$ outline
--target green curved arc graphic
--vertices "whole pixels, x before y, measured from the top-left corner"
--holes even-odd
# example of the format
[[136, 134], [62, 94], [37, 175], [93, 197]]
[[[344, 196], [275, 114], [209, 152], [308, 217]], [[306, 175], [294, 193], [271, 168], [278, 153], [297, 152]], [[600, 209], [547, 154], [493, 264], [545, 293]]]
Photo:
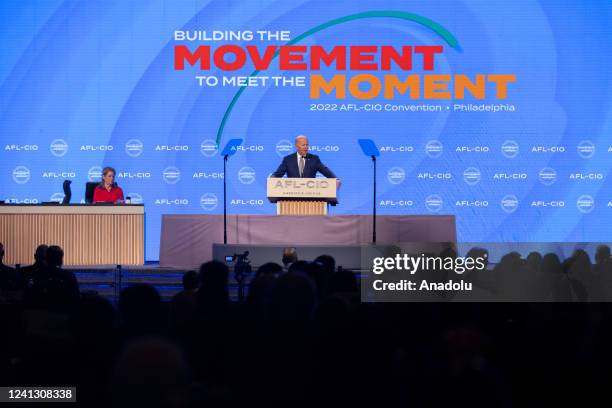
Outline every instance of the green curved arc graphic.
[[[325, 23], [319, 25], [307, 31], [288, 42], [284, 45], [292, 45], [318, 32], [334, 26], [356, 20], [370, 18], [395, 18], [415, 22], [428, 28], [443, 39], [449, 46], [457, 50], [461, 50], [458, 41], [448, 30], [439, 24], [425, 17], [411, 13], [391, 10], [381, 10], [379, 11], [370, 11], [346, 16], [331, 20]], [[217, 133], [216, 140], [217, 148], [221, 140], [226, 123], [237, 101], [248, 86], [242, 86], [233, 97], [224, 114]], [[255, 70], [249, 76], [252, 77], [259, 75], [260, 70]], [[278, 49], [271, 60], [273, 60], [279, 55], [280, 51]]]

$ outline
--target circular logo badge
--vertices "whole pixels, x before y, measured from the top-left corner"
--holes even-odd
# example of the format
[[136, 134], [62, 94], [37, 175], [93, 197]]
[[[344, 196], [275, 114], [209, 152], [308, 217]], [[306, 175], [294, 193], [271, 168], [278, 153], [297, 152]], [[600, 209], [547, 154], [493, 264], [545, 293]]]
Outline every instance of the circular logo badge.
[[549, 167], [545, 167], [547, 168], [544, 168], [540, 171], [538, 176], [541, 183], [547, 186], [551, 185], [555, 182], [557, 178], [557, 174], [555, 170]]
[[140, 156], [143, 152], [144, 148], [143, 142], [141, 140], [137, 139], [131, 139], [126, 142], [125, 147], [125, 151], [128, 156], [132, 157], [136, 157]]
[[502, 155], [507, 158], [511, 159], [516, 157], [519, 153], [519, 146], [517, 142], [513, 140], [507, 140], [502, 144], [501, 149]]
[[66, 155], [67, 152], [69, 147], [66, 141], [62, 139], [56, 139], [51, 142], [50, 146], [50, 150], [53, 155], [57, 157], [61, 157], [65, 155]]
[[585, 140], [579, 143], [577, 147], [577, 151], [579, 156], [584, 159], [589, 159], [593, 157], [595, 153], [595, 146], [591, 141]]
[[218, 203], [218, 199], [216, 195], [211, 193], [206, 193], [201, 196], [200, 200], [200, 204], [203, 209], [207, 211], [211, 211], [215, 209], [217, 207]]
[[175, 184], [179, 182], [181, 174], [179, 169], [173, 166], [172, 166], [165, 168], [162, 173], [162, 177], [164, 181], [168, 184]]
[[23, 166], [18, 166], [13, 169], [12, 175], [14, 182], [18, 184], [24, 184], [28, 182], [30, 180], [31, 176], [30, 170], [27, 167]]
[[441, 142], [437, 140], [432, 140], [427, 143], [425, 147], [425, 151], [428, 157], [433, 158], [437, 158], [441, 156], [443, 152], [443, 146]]
[[238, 172], [238, 177], [239, 181], [243, 184], [251, 184], [255, 181], [256, 175], [256, 173], [254, 169], [250, 167], [242, 167]]
[[216, 144], [214, 140], [208, 139], [201, 142], [200, 149], [201, 154], [206, 157], [212, 157], [217, 153], [218, 149]]
[[63, 193], [57, 192], [50, 197], [49, 201], [52, 202], [56, 202], [60, 203], [63, 201], [64, 195]]
[[589, 195], [583, 195], [578, 198], [577, 202], [577, 206], [578, 210], [582, 213], [587, 213], [591, 212], [594, 208], [595, 203], [593, 197]]
[[102, 177], [102, 168], [99, 166], [93, 166], [95, 167], [91, 167], [88, 171], [88, 178], [89, 182], [100, 181]]
[[464, 171], [463, 176], [465, 182], [469, 185], [476, 185], [481, 179], [481, 173], [479, 169], [475, 167], [469, 167]]
[[443, 202], [442, 197], [436, 194], [433, 194], [428, 196], [425, 200], [425, 207], [431, 212], [438, 212], [442, 209], [443, 205]]
[[405, 180], [406, 174], [404, 169], [400, 167], [393, 167], [388, 170], [387, 175], [387, 179], [390, 183], [395, 185], [400, 184]]
[[137, 193], [130, 193], [125, 196], [126, 198], [129, 197], [132, 204], [141, 204], [143, 203], [143, 199], [141, 195]]
[[501, 203], [501, 207], [504, 212], [508, 213], [512, 213], [517, 210], [519, 205], [519, 201], [517, 197], [514, 195], [507, 195], [502, 198]]
[[293, 152], [293, 144], [288, 140], [284, 139], [277, 142], [275, 149], [277, 154], [281, 157], [283, 157]]

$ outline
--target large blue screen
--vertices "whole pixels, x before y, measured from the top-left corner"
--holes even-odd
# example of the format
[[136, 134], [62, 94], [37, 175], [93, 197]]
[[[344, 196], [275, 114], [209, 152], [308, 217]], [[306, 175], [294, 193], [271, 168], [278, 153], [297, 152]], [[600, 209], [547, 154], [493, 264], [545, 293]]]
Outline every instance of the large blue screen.
[[[378, 163], [379, 214], [455, 214], [460, 241], [608, 241], [612, 201], [609, 177], [612, 160], [612, 57], [607, 48], [611, 41], [612, 3], [606, 0], [438, 1], [364, 1], [38, 0], [7, 0], [0, 2], [0, 40], [2, 44], [0, 71], [0, 170], [3, 180], [0, 198], [16, 203], [60, 200], [62, 180], [73, 179], [73, 202], [83, 200], [85, 181], [99, 179], [102, 166], [116, 167], [119, 183], [130, 197], [146, 204], [146, 258], [158, 260], [161, 214], [222, 213], [223, 162], [217, 151], [231, 138], [243, 138], [246, 142], [228, 162], [228, 213], [273, 214], [276, 209], [265, 199], [265, 179], [291, 150], [294, 137], [302, 133], [310, 138], [311, 150], [342, 179], [339, 205], [332, 214], [368, 214], [371, 210], [371, 161], [360, 152], [357, 139], [372, 138], [382, 150]], [[334, 62], [317, 67], [281, 66], [282, 54], [256, 75], [270, 80], [242, 88], [231, 82], [256, 71], [251, 55], [234, 71], [195, 51], [203, 45], [213, 54], [220, 46], [255, 47], [262, 56], [266, 47], [294, 44], [294, 57], [311, 62], [315, 48], [331, 51], [336, 46], [346, 50], [347, 66]], [[383, 46], [398, 52], [411, 46], [411, 68], [394, 63], [383, 69], [380, 51]], [[442, 47], [429, 68], [419, 46]], [[393, 80], [403, 82], [410, 74], [419, 79], [401, 92], [398, 85], [385, 94]], [[354, 46], [375, 46], [362, 52], [362, 68], [353, 63]], [[254, 33], [253, 38], [212, 38], [246, 32]], [[228, 53], [223, 61], [229, 66], [242, 57]], [[461, 94], [457, 88], [462, 77], [471, 81]], [[512, 76], [504, 86], [490, 75]], [[201, 37], [192, 41], [182, 36], [198, 32]], [[283, 77], [286, 83], [274, 84], [272, 77]], [[176, 53], [179, 46], [186, 46], [187, 54]], [[349, 84], [356, 76], [364, 81]]]

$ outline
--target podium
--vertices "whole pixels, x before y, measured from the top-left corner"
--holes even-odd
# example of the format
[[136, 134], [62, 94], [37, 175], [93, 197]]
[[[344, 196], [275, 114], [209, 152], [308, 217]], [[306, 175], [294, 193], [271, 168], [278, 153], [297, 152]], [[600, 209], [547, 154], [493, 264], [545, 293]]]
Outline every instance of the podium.
[[327, 215], [328, 211], [328, 205], [337, 205], [337, 187], [336, 178], [267, 178], [267, 196], [270, 202], [277, 204], [277, 215]]

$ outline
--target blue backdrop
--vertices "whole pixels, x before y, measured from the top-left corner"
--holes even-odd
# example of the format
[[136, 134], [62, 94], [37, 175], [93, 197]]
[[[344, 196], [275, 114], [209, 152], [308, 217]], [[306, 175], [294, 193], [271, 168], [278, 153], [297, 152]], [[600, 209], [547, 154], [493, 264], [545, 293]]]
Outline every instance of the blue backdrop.
[[[265, 200], [265, 178], [290, 150], [295, 135], [308, 134], [313, 151], [342, 178], [341, 205], [332, 211], [338, 214], [365, 214], [371, 210], [371, 162], [361, 154], [356, 139], [372, 137], [383, 150], [379, 163], [379, 213], [384, 214], [456, 214], [460, 241], [608, 241], [612, 209], [609, 177], [612, 155], [612, 59], [610, 52], [612, 5], [608, 0], [530, 0], [495, 2], [476, 0], [423, 2], [391, 1], [356, 1], [46, 0], [7, 0], [0, 2], [2, 54], [0, 68], [0, 172], [3, 178], [1, 197], [11, 202], [39, 202], [60, 199], [63, 179], [73, 179], [74, 201], [82, 200], [86, 180], [98, 180], [101, 166], [116, 166], [119, 183], [129, 196], [146, 204], [147, 259], [158, 259], [161, 214], [222, 213], [222, 161], [214, 147], [220, 123], [237, 87], [200, 87], [194, 77], [203, 73], [192, 66], [182, 71], [174, 70], [174, 30], [289, 30], [292, 38], [335, 18], [375, 10], [397, 10], [421, 15], [441, 25], [457, 39], [461, 48], [448, 48], [437, 58], [435, 73], [514, 73], [518, 81], [509, 85], [507, 100], [465, 98], [461, 103], [513, 105], [515, 111], [481, 112], [455, 110], [454, 100], [414, 101], [405, 96], [365, 101], [349, 97], [341, 102], [328, 94], [318, 100], [309, 99], [309, 87], [263, 87], [246, 89], [236, 104], [222, 133], [221, 146], [232, 137], [245, 138], [245, 146], [228, 162], [229, 213], [274, 213], [274, 207]], [[388, 18], [361, 19], [330, 27], [303, 40], [300, 44], [330, 47], [337, 45], [446, 45], [433, 31], [417, 23]], [[312, 103], [367, 103], [401, 105], [438, 104], [443, 110], [435, 112], [347, 112], [318, 110]], [[212, 75], [248, 75], [254, 69], [249, 63], [244, 69], [228, 73], [213, 68]], [[310, 76], [308, 71], [283, 72], [273, 63], [268, 74]], [[328, 67], [320, 72], [328, 76], [338, 72]], [[251, 42], [258, 47], [282, 42]], [[186, 43], [191, 49], [206, 43]]]

